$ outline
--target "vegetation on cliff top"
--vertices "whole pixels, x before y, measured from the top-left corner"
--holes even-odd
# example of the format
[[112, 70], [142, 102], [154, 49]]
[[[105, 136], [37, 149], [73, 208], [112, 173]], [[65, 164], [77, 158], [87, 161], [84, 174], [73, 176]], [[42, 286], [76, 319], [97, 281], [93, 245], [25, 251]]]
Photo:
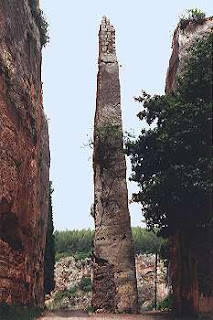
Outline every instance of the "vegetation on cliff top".
[[[127, 152], [131, 157], [133, 174], [131, 179], [139, 184], [140, 192], [134, 195], [134, 200], [141, 203], [148, 227], [152, 228], [157, 227], [169, 234], [179, 229], [183, 230], [198, 227], [204, 227], [211, 223], [212, 216], [211, 211], [212, 183], [211, 179], [212, 165], [211, 145], [212, 107], [212, 35], [208, 35], [204, 38], [196, 40], [189, 50], [189, 58], [186, 62], [185, 71], [178, 80], [178, 90], [168, 95], [156, 95], [152, 96], [144, 92], [141, 97], [135, 98], [138, 102], [143, 103], [143, 110], [138, 114], [139, 120], [145, 120], [149, 128], [144, 128], [137, 140], [128, 142]], [[154, 128], [149, 126], [155, 122]]]
[[201, 10], [197, 8], [193, 8], [193, 9], [186, 10], [186, 11], [180, 18], [179, 25], [182, 30], [184, 30], [190, 22], [202, 23], [206, 16], [206, 14]]
[[31, 9], [32, 15], [33, 15], [37, 25], [39, 29], [41, 44], [42, 48], [44, 45], [44, 48], [49, 41], [50, 40], [49, 35], [49, 25], [46, 18], [45, 19], [44, 12], [39, 8], [38, 7], [38, 0], [29, 0], [29, 2]]

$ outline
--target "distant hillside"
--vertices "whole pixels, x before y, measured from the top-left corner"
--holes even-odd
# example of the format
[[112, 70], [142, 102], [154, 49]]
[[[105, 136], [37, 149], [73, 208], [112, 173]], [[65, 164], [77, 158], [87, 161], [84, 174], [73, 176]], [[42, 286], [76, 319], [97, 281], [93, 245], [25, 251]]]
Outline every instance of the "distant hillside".
[[[78, 259], [83, 259], [90, 256], [92, 252], [92, 246], [94, 231], [90, 229], [84, 229], [80, 230], [76, 230], [56, 231], [54, 235], [55, 235], [56, 254], [56, 261], [62, 257], [69, 256], [74, 256]], [[133, 227], [132, 229], [134, 245], [136, 254], [143, 253], [155, 253], [166, 241], [159, 237], [153, 232], [140, 227]]]

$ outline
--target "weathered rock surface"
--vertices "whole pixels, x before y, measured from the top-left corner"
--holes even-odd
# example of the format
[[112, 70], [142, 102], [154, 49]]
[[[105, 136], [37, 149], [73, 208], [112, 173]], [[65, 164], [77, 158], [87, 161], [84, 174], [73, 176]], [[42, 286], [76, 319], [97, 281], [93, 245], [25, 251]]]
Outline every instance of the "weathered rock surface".
[[[48, 309], [55, 309], [68, 308], [72, 310], [87, 310], [91, 305], [92, 294], [90, 286], [85, 288], [85, 290], [82, 289], [82, 282], [84, 279], [88, 279], [90, 284], [91, 280], [92, 270], [92, 259], [86, 259], [77, 261], [74, 257], [70, 256], [65, 258], [60, 259], [55, 265], [55, 288], [51, 295], [46, 297], [46, 301], [45, 303]], [[57, 297], [59, 293], [59, 298]]]
[[138, 291], [138, 299], [141, 312], [149, 309], [153, 309], [155, 304], [155, 284], [156, 286], [156, 302], [157, 304], [168, 296], [170, 289], [167, 284], [167, 269], [164, 264], [164, 261], [158, 259], [157, 264], [157, 269], [156, 266], [155, 255], [151, 254], [141, 254], [136, 256], [135, 260], [136, 266], [137, 283]]
[[213, 17], [210, 17], [199, 23], [191, 21], [183, 30], [179, 24], [174, 32], [172, 44], [172, 54], [169, 63], [169, 67], [167, 71], [166, 82], [166, 87], [165, 89], [166, 93], [169, 93], [177, 88], [177, 78], [184, 70], [185, 61], [187, 60], [189, 47], [195, 43], [196, 39], [201, 38], [205, 36], [205, 34], [213, 32]]
[[[213, 312], [213, 294], [212, 290], [213, 286], [213, 239], [212, 226], [203, 230], [197, 230], [191, 231], [187, 234], [183, 234], [180, 230], [170, 238], [171, 245], [170, 260], [170, 270], [172, 281], [174, 297], [175, 309], [180, 312], [184, 309], [190, 309], [196, 312]], [[174, 33], [173, 41], [172, 45], [173, 49], [168, 68], [166, 80], [166, 93], [169, 94], [177, 88], [177, 79], [184, 71], [184, 67], [188, 57], [188, 48], [195, 43], [197, 39], [203, 38], [205, 35], [213, 32], [213, 16], [201, 22], [189, 22], [187, 26], [182, 30], [179, 24]], [[205, 291], [201, 288], [205, 287]]]
[[55, 287], [55, 291], [61, 291], [66, 290], [79, 285], [79, 284], [84, 276], [85, 277], [91, 278], [92, 270], [92, 260], [88, 258], [81, 260], [77, 261], [74, 257], [70, 256], [70, 257], [63, 258], [58, 261], [55, 265], [55, 280], [56, 282]]
[[103, 309], [121, 312], [137, 312], [137, 292], [135, 271], [134, 254], [128, 206], [126, 178], [126, 170], [125, 157], [123, 152], [122, 129], [119, 71], [115, 47], [115, 30], [110, 24], [109, 20], [104, 17], [101, 24], [99, 35], [99, 67], [97, 89], [97, 98], [94, 131], [94, 153], [93, 157], [94, 177], [94, 214], [95, 226], [94, 249], [94, 265], [92, 306], [96, 309]]
[[[55, 289], [51, 296], [47, 296], [46, 305], [49, 309], [56, 309], [64, 307], [74, 310], [90, 310], [92, 296], [91, 291], [83, 291], [81, 288], [82, 279], [86, 278], [91, 279], [93, 274], [92, 270], [93, 266], [93, 263], [91, 259], [87, 259], [78, 261], [73, 257], [67, 257], [59, 260], [55, 266], [55, 280], [56, 284]], [[135, 257], [138, 294], [139, 292], [138, 300], [138, 304], [141, 311], [149, 309], [153, 309], [155, 297], [155, 255], [149, 254], [140, 254]], [[161, 259], [157, 265], [157, 302], [161, 301], [170, 293], [166, 283], [167, 277], [167, 269]], [[76, 287], [75, 294], [69, 296], [63, 297], [57, 300], [57, 294], [60, 293], [66, 292]]]
[[41, 69], [41, 47], [39, 30], [27, 0], [0, 0], [0, 7], [0, 302], [43, 305], [43, 259], [45, 243], [48, 202], [49, 158], [47, 123], [44, 114], [42, 104]]

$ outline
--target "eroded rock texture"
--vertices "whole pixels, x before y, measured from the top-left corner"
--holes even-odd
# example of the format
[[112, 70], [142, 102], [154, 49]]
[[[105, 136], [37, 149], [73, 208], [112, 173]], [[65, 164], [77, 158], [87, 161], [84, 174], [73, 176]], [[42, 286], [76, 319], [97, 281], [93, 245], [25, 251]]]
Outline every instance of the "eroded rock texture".
[[166, 93], [169, 93], [177, 88], [177, 78], [184, 70], [185, 61], [187, 60], [189, 47], [197, 40], [195, 39], [201, 38], [205, 36], [205, 34], [213, 32], [213, 17], [205, 19], [202, 23], [191, 22], [183, 29], [178, 25], [175, 31], [173, 36], [172, 47], [172, 54], [169, 63], [169, 67], [167, 71], [166, 82], [166, 87], [165, 89]]
[[39, 30], [27, 0], [0, 0], [0, 7], [0, 302], [41, 305], [43, 304], [43, 259], [45, 242], [48, 204], [49, 157], [47, 124], [44, 114], [42, 104], [41, 71], [41, 47]]
[[94, 158], [93, 156], [95, 193], [94, 206], [95, 232], [94, 245], [94, 258], [93, 291], [92, 306], [96, 309], [103, 309], [120, 312], [137, 312], [137, 291], [135, 269], [134, 253], [130, 223], [130, 217], [128, 207], [125, 157], [123, 152], [122, 129], [120, 88], [119, 77], [119, 70], [115, 48], [115, 30], [110, 24], [109, 20], [104, 17], [101, 24], [99, 35], [99, 65], [96, 110], [94, 132]]
[[[171, 245], [170, 260], [171, 264], [170, 268], [173, 288], [175, 309], [181, 313], [183, 310], [187, 310], [197, 312], [213, 312], [213, 240], [212, 225], [203, 229], [201, 228], [184, 234], [181, 230], [177, 231], [170, 239]], [[177, 78], [184, 71], [184, 67], [188, 57], [188, 48], [198, 39], [213, 31], [213, 17], [205, 19], [202, 23], [190, 22], [183, 30], [178, 26], [174, 33], [173, 42], [173, 51], [171, 56], [167, 73], [166, 84], [166, 93], [169, 94], [177, 88]]]

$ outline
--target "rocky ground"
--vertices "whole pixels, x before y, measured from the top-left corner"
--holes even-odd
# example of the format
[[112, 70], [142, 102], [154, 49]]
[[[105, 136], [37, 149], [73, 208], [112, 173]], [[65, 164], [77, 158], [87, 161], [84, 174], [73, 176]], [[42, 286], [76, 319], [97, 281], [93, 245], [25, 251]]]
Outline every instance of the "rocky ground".
[[[91, 259], [87, 259], [78, 261], [73, 256], [60, 259], [56, 264], [55, 269], [55, 276], [56, 286], [54, 291], [46, 300], [46, 305], [49, 310], [54, 310], [67, 308], [71, 310], [87, 310], [92, 311], [91, 306], [91, 299], [92, 295], [91, 290], [92, 268], [92, 263]], [[155, 290], [155, 256], [151, 254], [146, 255], [140, 255], [136, 256], [136, 269], [140, 311], [148, 310], [152, 310], [154, 306]], [[168, 287], [166, 285], [167, 270], [164, 265], [163, 261], [158, 261], [157, 274], [157, 298], [158, 302], [163, 300], [168, 295], [169, 291]]]
[[[150, 310], [154, 308], [155, 300], [155, 255], [151, 254], [145, 254], [141, 255], [136, 255], [136, 271], [137, 281], [139, 300], [139, 306], [142, 311], [146, 310]], [[169, 293], [169, 289], [167, 285], [167, 268], [162, 260], [158, 260], [157, 263], [157, 302], [161, 301], [167, 297]]]
[[[63, 310], [65, 311], [60, 311], [52, 313], [48, 313], [43, 317], [39, 319], [42, 320], [62, 320], [66, 319], [75, 320], [82, 320], [86, 318], [90, 318], [93, 320], [125, 320], [194, 320], [194, 318], [184, 318], [176, 317], [166, 313], [154, 312], [147, 312], [142, 314], [134, 315], [125, 315], [121, 314], [117, 315], [113, 314], [87, 314], [86, 312], [80, 311], [68, 311]], [[210, 320], [213, 318], [201, 318], [200, 319]]]

